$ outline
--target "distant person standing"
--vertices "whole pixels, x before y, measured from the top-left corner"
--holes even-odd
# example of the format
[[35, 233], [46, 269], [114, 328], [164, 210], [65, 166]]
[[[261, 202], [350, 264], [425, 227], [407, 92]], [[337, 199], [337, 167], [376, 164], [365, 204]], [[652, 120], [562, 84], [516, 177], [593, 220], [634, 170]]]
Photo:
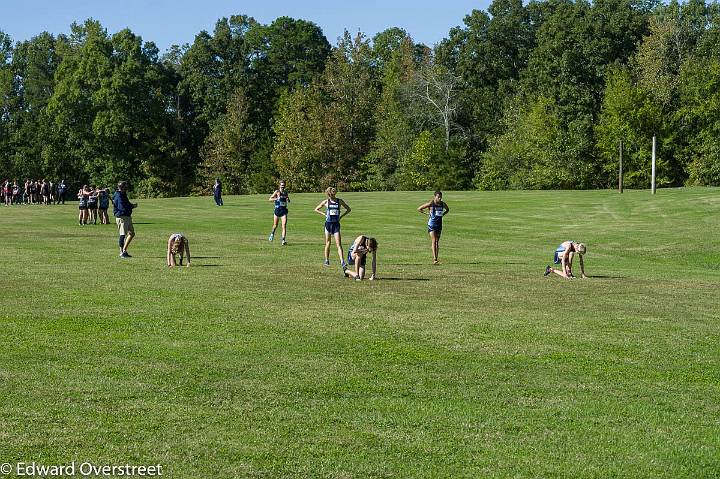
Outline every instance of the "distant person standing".
[[100, 188], [97, 190], [98, 194], [98, 205], [99, 213], [101, 224], [109, 224], [109, 217], [107, 211], [109, 207], [109, 192], [107, 188]]
[[127, 251], [131, 242], [135, 236], [135, 233], [131, 217], [133, 209], [137, 207], [137, 204], [130, 203], [127, 194], [127, 182], [122, 181], [117, 184], [117, 189], [114, 194], [113, 199], [114, 214], [119, 233], [120, 258], [131, 258]]
[[78, 192], [77, 197], [79, 201], [79, 205], [78, 206], [79, 210], [79, 214], [78, 218], [80, 226], [88, 224], [88, 201], [89, 193], [88, 186], [84, 185]]
[[18, 184], [16, 179], [13, 185], [13, 203], [16, 204], [21, 204], [21, 190], [19, 185]]
[[47, 180], [43, 179], [40, 184], [39, 189], [40, 195], [42, 199], [42, 201], [41, 199], [43, 205], [49, 205], [50, 203], [50, 193], [49, 184], [45, 181]]
[[215, 183], [213, 186], [213, 191], [214, 199], [216, 203], [217, 206], [223, 206], [222, 193], [222, 185], [219, 177], [215, 179]]
[[49, 187], [49, 204], [56, 204], [57, 190], [57, 185], [53, 181], [49, 181], [48, 183]]
[[97, 224], [98, 208], [98, 193], [95, 185], [90, 185], [87, 206], [89, 214], [89, 219], [88, 224]]
[[67, 187], [64, 180], [61, 180], [57, 188], [58, 188], [58, 203], [65, 204], [65, 196], [67, 189]]
[[433, 264], [439, 264], [439, 243], [442, 231], [442, 219], [449, 211], [449, 207], [442, 200], [442, 191], [435, 191], [433, 199], [428, 202], [421, 205], [417, 210], [422, 214], [427, 214], [429, 217], [427, 225], [429, 234], [431, 241], [431, 248], [433, 260]]
[[283, 247], [287, 244], [286, 239], [286, 230], [288, 210], [288, 204], [290, 201], [289, 194], [285, 188], [286, 184], [285, 181], [280, 181], [278, 189], [270, 196], [269, 201], [274, 202], [275, 209], [274, 210], [274, 215], [273, 226], [269, 237], [269, 241], [273, 241], [279, 219], [281, 221], [282, 237], [282, 243]]
[[12, 203], [12, 187], [9, 180], [6, 180], [4, 184], [1, 186], [3, 195], [4, 201], [5, 206], [10, 206]]

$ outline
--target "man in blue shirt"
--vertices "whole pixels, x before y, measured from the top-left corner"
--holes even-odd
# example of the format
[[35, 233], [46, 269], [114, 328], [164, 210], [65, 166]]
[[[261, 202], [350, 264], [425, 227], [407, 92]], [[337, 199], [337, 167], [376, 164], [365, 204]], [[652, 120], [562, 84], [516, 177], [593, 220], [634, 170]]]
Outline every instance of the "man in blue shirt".
[[127, 252], [128, 247], [135, 235], [134, 229], [131, 217], [133, 209], [138, 205], [129, 202], [127, 195], [127, 182], [121, 180], [118, 184], [113, 197], [113, 210], [119, 233], [120, 258], [128, 258], [132, 257]]

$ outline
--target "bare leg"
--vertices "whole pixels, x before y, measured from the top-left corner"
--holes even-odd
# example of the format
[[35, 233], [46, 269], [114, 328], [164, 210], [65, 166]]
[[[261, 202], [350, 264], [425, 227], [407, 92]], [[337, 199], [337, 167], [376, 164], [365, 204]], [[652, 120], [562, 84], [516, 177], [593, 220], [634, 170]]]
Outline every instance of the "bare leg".
[[365, 268], [363, 267], [359, 267], [357, 272], [355, 272], [349, 269], [346, 272], [349, 276], [355, 279], [364, 279], [365, 273]]
[[552, 273], [554, 273], [564, 278], [568, 279], [570, 277], [566, 275], [562, 269], [552, 268], [551, 268], [548, 270]]
[[287, 219], [287, 215], [286, 215], [281, 218], [282, 236], [283, 241], [286, 237], [286, 231]]
[[436, 232], [432, 231], [429, 232], [429, 233], [431, 241], [431, 249], [433, 260], [433, 264], [437, 264], [438, 262], [438, 244], [436, 234]]
[[335, 241], [337, 248], [337, 250], [341, 264], [345, 263], [344, 257], [341, 239], [341, 234], [338, 232], [334, 234]]
[[127, 252], [127, 247], [128, 249], [129, 245], [135, 236], [134, 233], [128, 233], [126, 236], [123, 248], [123, 251]]
[[325, 231], [325, 241], [324, 254], [324, 258], [326, 263], [329, 262], [329, 252], [330, 248], [331, 236], [329, 232]]
[[268, 239], [271, 243], [274, 239], [275, 232], [277, 227], [278, 219], [277, 215], [274, 214], [273, 217], [273, 224], [271, 232], [268, 238]]

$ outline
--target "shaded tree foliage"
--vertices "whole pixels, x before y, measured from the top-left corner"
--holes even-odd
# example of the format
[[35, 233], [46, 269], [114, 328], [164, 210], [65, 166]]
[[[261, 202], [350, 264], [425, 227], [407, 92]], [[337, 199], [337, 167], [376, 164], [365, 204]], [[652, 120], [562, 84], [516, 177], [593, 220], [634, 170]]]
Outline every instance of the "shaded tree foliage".
[[345, 33], [332, 48], [319, 27], [308, 20], [281, 17], [265, 25], [244, 14], [219, 19], [212, 30], [199, 32], [190, 44], [173, 46], [164, 54], [128, 29], [110, 34], [95, 19], [72, 25], [68, 34], [43, 33], [19, 43], [0, 31], [0, 178], [44, 177], [105, 184], [127, 178], [142, 195], [177, 195], [206, 192], [214, 177], [221, 176], [229, 193], [253, 193], [269, 190], [280, 175], [297, 191], [319, 190], [331, 184], [353, 190], [461, 188], [601, 188], [615, 185], [620, 140], [625, 144], [626, 186], [647, 187], [652, 135], [658, 136], [658, 180], [660, 185], [720, 185], [718, 109], [720, 46], [720, 5], [699, 0], [662, 4], [657, 0], [493, 0], [486, 11], [474, 9], [432, 49], [416, 43], [402, 27], [389, 28], [371, 38]]

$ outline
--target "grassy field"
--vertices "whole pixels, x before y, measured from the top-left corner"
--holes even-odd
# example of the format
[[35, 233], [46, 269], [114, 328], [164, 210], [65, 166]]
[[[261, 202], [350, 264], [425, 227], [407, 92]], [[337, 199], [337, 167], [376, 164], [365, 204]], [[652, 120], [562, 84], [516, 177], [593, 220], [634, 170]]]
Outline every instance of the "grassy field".
[[[216, 208], [211, 198], [141, 200], [133, 216], [137, 233], [129, 261], [118, 258], [116, 226], [77, 226], [75, 205], [0, 208], [0, 463], [23, 461], [49, 465], [89, 461], [95, 464], [162, 464], [165, 478], [244, 477], [633, 477], [720, 477], [720, 189], [668, 189], [652, 197], [647, 191], [533, 192], [445, 192], [450, 211], [444, 223], [439, 266], [433, 266], [423, 217], [414, 210], [430, 193], [370, 193], [340, 194], [354, 210], [343, 222], [344, 246], [361, 232], [378, 238], [378, 281], [353, 282], [342, 277], [333, 246], [331, 268], [322, 268], [322, 218], [312, 212], [321, 194], [291, 194], [288, 246], [267, 242], [273, 211], [265, 196], [225, 197], [226, 207]], [[587, 280], [541, 276], [556, 246], [567, 238], [587, 243]], [[170, 269], [164, 266], [166, 237], [179, 230], [191, 239], [193, 267]]]

